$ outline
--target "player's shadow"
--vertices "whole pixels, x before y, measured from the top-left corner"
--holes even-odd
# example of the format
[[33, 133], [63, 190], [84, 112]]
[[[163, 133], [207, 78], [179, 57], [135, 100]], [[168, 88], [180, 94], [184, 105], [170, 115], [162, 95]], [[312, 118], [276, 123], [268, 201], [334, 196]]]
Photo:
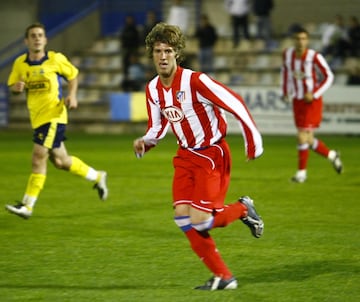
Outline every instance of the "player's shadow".
[[[319, 275], [333, 273], [341, 273], [342, 276], [347, 275], [352, 275], [352, 276], [360, 274], [360, 267], [358, 263], [347, 260], [326, 260], [322, 261], [316, 261], [297, 263], [286, 265], [282, 265], [268, 266], [265, 270], [263, 269], [253, 270], [241, 276], [241, 284], [271, 283], [275, 283], [283, 281], [288, 281], [299, 282], [313, 278]], [[116, 290], [136, 290], [153, 288], [152, 285], [136, 283], [130, 284], [104, 285], [74, 285], [52, 284], [18, 284], [0, 283], [0, 289], [50, 290], [86, 290], [93, 291]], [[183, 288], [183, 284], [179, 283], [177, 283], [162, 285], [163, 289]]]
[[359, 264], [347, 259], [343, 260], [323, 260], [282, 265], [269, 266], [265, 269], [250, 271], [252, 272], [241, 277], [241, 283], [243, 284], [247, 283], [251, 284], [256, 283], [288, 281], [301, 281], [312, 278], [316, 276], [331, 273], [340, 273], [343, 275], [355, 275], [360, 273], [360, 268]]

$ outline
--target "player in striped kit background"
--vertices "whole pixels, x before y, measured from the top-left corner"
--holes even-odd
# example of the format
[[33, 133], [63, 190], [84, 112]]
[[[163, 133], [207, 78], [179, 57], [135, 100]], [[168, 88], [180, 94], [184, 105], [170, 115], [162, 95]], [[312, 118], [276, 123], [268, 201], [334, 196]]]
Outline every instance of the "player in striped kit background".
[[213, 274], [212, 278], [203, 285], [195, 288], [205, 290], [237, 289], [237, 281], [222, 259], [209, 232], [212, 228], [223, 227], [239, 219], [249, 227], [254, 237], [258, 238], [262, 235], [264, 225], [262, 220], [256, 212], [253, 202], [248, 196], [242, 197], [232, 204], [223, 205], [230, 179], [231, 157], [229, 147], [225, 139], [227, 126], [224, 110], [233, 114], [238, 120], [243, 133], [247, 158], [252, 161], [263, 153], [262, 138], [242, 98], [230, 89], [203, 73], [182, 68], [179, 64], [183, 59], [183, 53], [185, 46], [185, 37], [178, 27], [159, 22], [146, 37], [146, 52], [153, 61], [158, 75], [146, 85], [146, 100], [148, 115], [148, 127], [145, 135], [134, 141], [134, 150], [137, 157], [141, 157], [164, 137], [170, 126], [177, 139], [179, 147], [173, 161], [174, 168], [173, 189], [173, 205], [175, 213], [174, 221], [188, 239], [193, 250]]
[[282, 81], [282, 97], [283, 101], [288, 102], [292, 99], [294, 119], [297, 128], [298, 152], [298, 169], [295, 175], [290, 179], [295, 182], [302, 183], [307, 179], [307, 165], [310, 148], [317, 153], [322, 156], [329, 159], [337, 173], [342, 173], [343, 168], [339, 153], [334, 150], [329, 149], [324, 142], [314, 136], [314, 130], [319, 127], [322, 119], [323, 94], [332, 84], [334, 76], [324, 57], [319, 53], [312, 49], [308, 48], [309, 40], [309, 34], [304, 28], [300, 28], [293, 34], [294, 42], [294, 46], [286, 49], [283, 52]]

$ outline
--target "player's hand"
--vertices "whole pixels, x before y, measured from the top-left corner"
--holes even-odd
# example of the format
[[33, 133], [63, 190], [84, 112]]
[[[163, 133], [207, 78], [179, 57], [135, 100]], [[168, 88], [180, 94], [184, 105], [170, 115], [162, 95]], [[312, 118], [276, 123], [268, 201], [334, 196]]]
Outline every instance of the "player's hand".
[[281, 101], [287, 104], [291, 103], [290, 102], [290, 98], [286, 95], [284, 95], [280, 97]]
[[76, 109], [78, 105], [78, 103], [77, 98], [72, 96], [68, 96], [67, 98], [66, 96], [65, 102], [64, 100], [66, 106], [68, 107], [66, 108], [72, 109]]
[[133, 146], [135, 154], [136, 157], [139, 158], [143, 157], [143, 156], [145, 152], [145, 143], [143, 139], [141, 138], [139, 138], [135, 140], [134, 139]]
[[304, 101], [308, 103], [312, 102], [314, 98], [313, 99], [313, 94], [311, 92], [307, 92], [309, 93], [306, 93], [304, 97]]
[[24, 91], [26, 84], [23, 80], [21, 80], [17, 82], [11, 87], [11, 91], [15, 93], [20, 93]]

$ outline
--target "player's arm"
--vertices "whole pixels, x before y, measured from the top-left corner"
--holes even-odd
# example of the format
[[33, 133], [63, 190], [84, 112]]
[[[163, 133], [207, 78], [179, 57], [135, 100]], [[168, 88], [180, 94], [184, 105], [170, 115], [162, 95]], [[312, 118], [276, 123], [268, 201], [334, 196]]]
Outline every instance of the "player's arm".
[[77, 108], [78, 104], [77, 96], [78, 80], [76, 76], [74, 79], [68, 81], [68, 94], [66, 98], [65, 99], [65, 104], [69, 109], [73, 109]]
[[20, 81], [17, 82], [10, 86], [10, 91], [15, 94], [19, 94], [23, 92], [25, 88], [25, 82], [20, 80]]
[[288, 93], [288, 88], [289, 84], [288, 75], [287, 77], [288, 72], [287, 68], [284, 66], [283, 65], [281, 72], [281, 77], [282, 81], [280, 98], [282, 102], [286, 103], [290, 103], [291, 100]]
[[137, 138], [133, 143], [133, 147], [136, 157], [140, 158], [149, 150], [157, 145], [158, 141], [162, 139], [166, 135], [169, 125], [168, 121], [165, 118], [161, 113], [160, 109], [151, 99], [147, 92], [147, 101], [148, 123], [148, 127], [146, 133], [143, 137]]
[[262, 138], [248, 109], [244, 101], [241, 96], [223, 84], [209, 77], [205, 74], [201, 74], [197, 79], [196, 86], [196, 88], [202, 97], [202, 102], [209, 102], [219, 107], [232, 114], [240, 122], [245, 144], [246, 155], [249, 160], [259, 157], [263, 152]]
[[314, 89], [313, 94], [313, 98], [316, 99], [323, 95], [326, 90], [329, 89], [332, 84], [334, 80], [334, 75], [330, 67], [327, 63], [324, 57], [319, 53], [317, 53], [315, 57], [315, 61], [314, 62], [322, 74], [323, 75], [323, 79], [322, 80], [316, 88]]
[[13, 65], [13, 67], [9, 76], [8, 81], [8, 86], [11, 93], [15, 94], [19, 94], [23, 92], [26, 88], [26, 82], [23, 76], [22, 77], [22, 73], [18, 66], [20, 65], [16, 61]]
[[66, 56], [59, 52], [60, 53], [54, 53], [54, 59], [58, 64], [58, 72], [68, 83], [68, 93], [64, 101], [66, 106], [70, 109], [77, 108], [78, 104], [77, 96], [78, 84], [78, 76], [79, 70], [70, 62]]
[[285, 52], [285, 50], [282, 55], [283, 64], [281, 68], [281, 92], [280, 99], [285, 103], [289, 103], [290, 101], [289, 93], [288, 92], [290, 84], [290, 78], [289, 71], [286, 65], [285, 60], [286, 62]]

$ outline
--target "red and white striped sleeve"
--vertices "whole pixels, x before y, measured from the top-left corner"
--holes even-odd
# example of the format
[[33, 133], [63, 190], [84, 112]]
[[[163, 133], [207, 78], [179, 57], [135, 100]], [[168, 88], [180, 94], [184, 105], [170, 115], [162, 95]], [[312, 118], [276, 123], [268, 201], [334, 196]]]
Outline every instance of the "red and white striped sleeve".
[[205, 100], [206, 98], [210, 102], [232, 114], [240, 123], [245, 145], [246, 154], [248, 159], [253, 159], [259, 157], [263, 152], [262, 138], [250, 113], [242, 97], [221, 83], [209, 77], [205, 74], [200, 74], [198, 80], [198, 91]]
[[281, 69], [281, 80], [282, 96], [286, 96], [290, 97], [292, 93], [291, 88], [291, 73], [288, 66], [288, 61], [291, 60], [292, 54], [292, 48], [288, 48], [290, 49], [285, 49], [282, 54], [282, 61], [283, 63]]
[[324, 58], [320, 53], [316, 53], [315, 57], [314, 58], [314, 64], [318, 67], [321, 72], [323, 76], [323, 78], [321, 82], [315, 88], [314, 86], [313, 95], [315, 99], [316, 99], [323, 95], [326, 90], [329, 89], [332, 84], [334, 80], [334, 75], [329, 66]]
[[147, 130], [143, 138], [145, 143], [146, 151], [152, 147], [156, 146], [159, 140], [161, 140], [165, 136], [167, 132], [169, 127], [169, 123], [165, 117], [161, 113], [160, 108], [156, 102], [158, 102], [156, 96], [157, 92], [156, 88], [152, 87], [156, 81], [152, 80], [146, 87], [146, 102], [148, 117], [148, 121]]

